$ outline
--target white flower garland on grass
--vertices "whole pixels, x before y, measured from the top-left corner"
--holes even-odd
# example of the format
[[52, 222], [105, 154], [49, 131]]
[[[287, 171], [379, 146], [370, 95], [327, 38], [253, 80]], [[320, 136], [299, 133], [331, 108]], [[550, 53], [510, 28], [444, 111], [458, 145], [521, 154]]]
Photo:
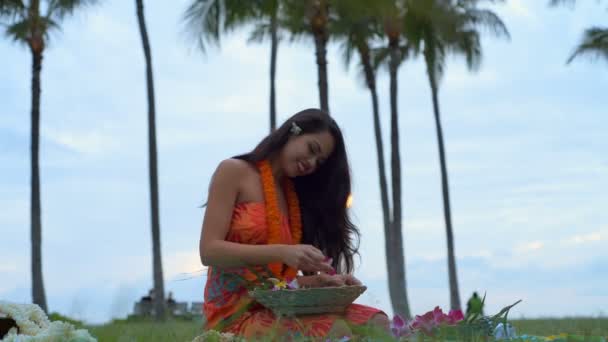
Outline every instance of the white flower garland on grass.
[[4, 301], [0, 301], [0, 313], [12, 318], [20, 329], [14, 328], [10, 329], [9, 331], [0, 342], [41, 342], [62, 341], [85, 342], [97, 342], [97, 340], [90, 335], [87, 330], [81, 329], [76, 329], [72, 324], [60, 321], [50, 322], [47, 316], [38, 305], [32, 304], [17, 304]]

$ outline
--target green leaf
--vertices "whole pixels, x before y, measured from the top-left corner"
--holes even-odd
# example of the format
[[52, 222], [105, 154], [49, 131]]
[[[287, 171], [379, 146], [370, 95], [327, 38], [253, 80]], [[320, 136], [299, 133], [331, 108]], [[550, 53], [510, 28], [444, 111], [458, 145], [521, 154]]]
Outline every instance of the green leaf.
[[608, 28], [592, 27], [584, 31], [582, 41], [567, 61], [567, 63], [571, 63], [576, 57], [585, 56], [604, 58], [608, 62]]

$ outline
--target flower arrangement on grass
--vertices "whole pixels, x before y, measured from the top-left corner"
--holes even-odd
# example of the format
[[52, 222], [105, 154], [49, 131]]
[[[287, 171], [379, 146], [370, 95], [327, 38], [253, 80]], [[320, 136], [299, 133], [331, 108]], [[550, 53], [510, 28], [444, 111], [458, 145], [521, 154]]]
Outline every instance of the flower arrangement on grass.
[[[393, 319], [390, 327], [392, 336], [399, 341], [419, 340], [428, 337], [435, 339], [451, 341], [473, 340], [480, 339], [484, 340], [491, 337], [497, 340], [506, 339], [512, 339], [516, 337], [514, 329], [507, 322], [507, 316], [510, 310], [521, 301], [517, 302], [504, 308], [495, 315], [487, 317], [476, 314], [465, 317], [461, 310], [451, 310], [447, 314], [438, 306], [422, 315], [416, 315], [412, 320], [407, 320], [397, 314]], [[485, 302], [485, 295], [481, 302]]]
[[434, 310], [428, 312], [422, 315], [418, 315], [412, 320], [408, 321], [398, 315], [396, 315], [391, 323], [391, 332], [395, 338], [409, 337], [418, 332], [424, 333], [425, 335], [432, 336], [438, 328], [445, 326], [454, 326], [465, 319], [461, 310], [452, 310], [446, 315], [438, 305]]

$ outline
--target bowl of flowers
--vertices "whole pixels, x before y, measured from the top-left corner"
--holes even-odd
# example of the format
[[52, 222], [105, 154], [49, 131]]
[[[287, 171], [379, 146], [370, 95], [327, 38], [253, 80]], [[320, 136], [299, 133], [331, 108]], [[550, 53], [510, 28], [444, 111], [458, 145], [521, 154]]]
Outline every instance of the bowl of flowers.
[[249, 291], [249, 295], [256, 301], [265, 307], [273, 311], [276, 315], [289, 316], [311, 314], [338, 313], [344, 313], [348, 306], [354, 302], [367, 288], [363, 285], [352, 285], [321, 287], [300, 287], [295, 279], [291, 281], [268, 278], [267, 280], [270, 286], [262, 287], [258, 287]]

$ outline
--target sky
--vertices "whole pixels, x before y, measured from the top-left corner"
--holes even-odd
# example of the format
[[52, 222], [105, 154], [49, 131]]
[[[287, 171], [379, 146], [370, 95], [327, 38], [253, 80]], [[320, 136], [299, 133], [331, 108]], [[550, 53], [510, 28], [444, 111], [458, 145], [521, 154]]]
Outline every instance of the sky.
[[[469, 73], [462, 58], [449, 57], [439, 94], [447, 157], [460, 296], [463, 304], [473, 291], [487, 294], [486, 312], [493, 313], [522, 298], [509, 317], [607, 316], [608, 308], [608, 153], [606, 102], [608, 63], [585, 58], [565, 64], [586, 27], [608, 23], [606, 6], [592, 1], [582, 2], [575, 8], [549, 8], [543, 0], [511, 0], [494, 8], [510, 30], [510, 41], [483, 34], [484, 59], [479, 72]], [[152, 287], [152, 262], [148, 176], [146, 91], [144, 62], [133, 2], [109, 0], [65, 20], [62, 31], [54, 33], [43, 60], [42, 79], [40, 167], [41, 173], [43, 274], [49, 309], [96, 324], [131, 313], [134, 302]], [[184, 29], [182, 17], [188, 1], [147, 2], [146, 13], [152, 49], [156, 91], [162, 256], [166, 289], [179, 301], [202, 301], [205, 277], [197, 252], [206, 193], [211, 175], [220, 161], [253, 148], [268, 132], [269, 43], [247, 44], [248, 28], [233, 33], [202, 55]], [[419, 315], [438, 306], [449, 308], [446, 244], [437, 147], [429, 88], [423, 63], [419, 59], [403, 63], [398, 75], [404, 212], [403, 225], [408, 296], [412, 312]], [[0, 48], [0, 189], [0, 299], [16, 302], [31, 302], [30, 249], [30, 101], [31, 57], [28, 49], [2, 38]], [[362, 234], [356, 274], [369, 288], [357, 302], [377, 306], [392, 314], [388, 289], [370, 96], [355, 66], [345, 68], [337, 41], [328, 47], [329, 108], [344, 132], [353, 174], [353, 217]], [[307, 39], [293, 43], [286, 39], [279, 47], [277, 73], [277, 108], [280, 122], [303, 108], [319, 107], [313, 42]], [[385, 151], [389, 150], [389, 83], [386, 71], [380, 71], [378, 82]]]

